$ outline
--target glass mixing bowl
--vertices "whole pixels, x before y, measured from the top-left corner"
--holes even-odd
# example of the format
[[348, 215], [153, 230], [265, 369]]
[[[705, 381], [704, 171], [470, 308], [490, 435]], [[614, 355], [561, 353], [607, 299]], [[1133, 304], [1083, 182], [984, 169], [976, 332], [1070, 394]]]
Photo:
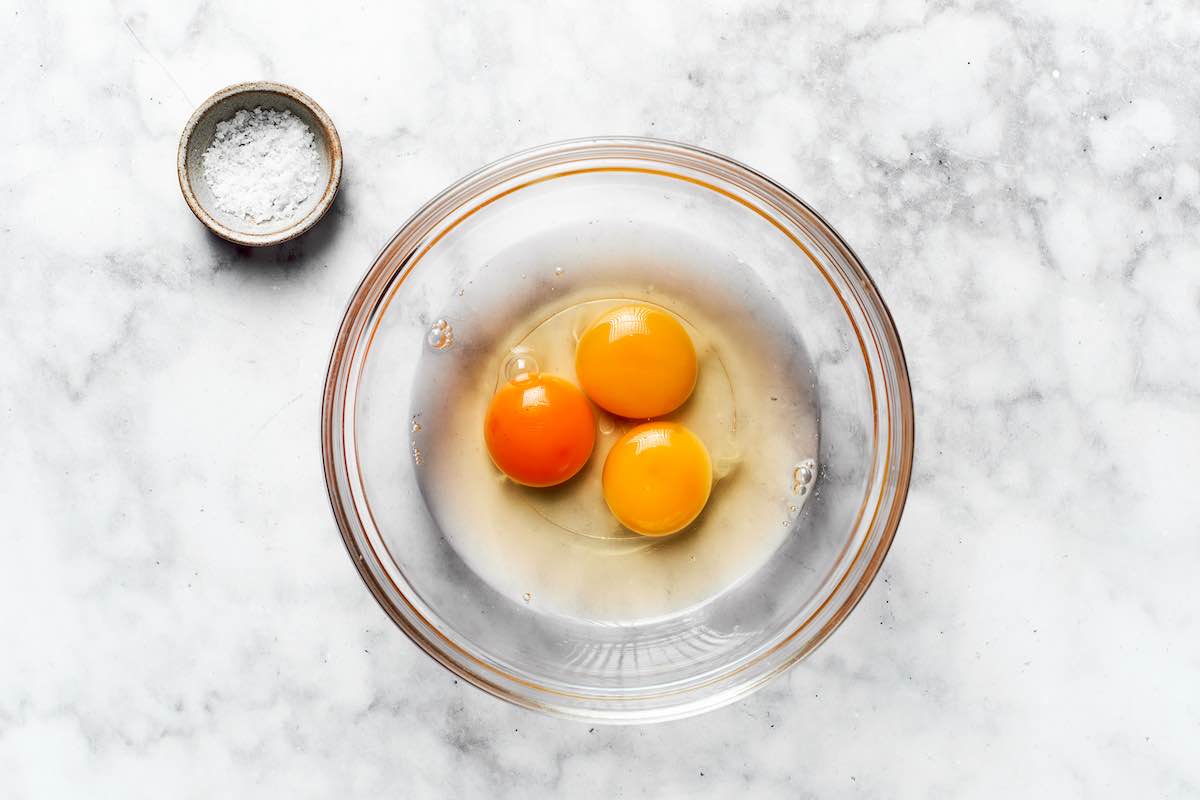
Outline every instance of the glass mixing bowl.
[[[875, 576], [898, 527], [910, 479], [914, 425], [909, 379], [897, 331], [876, 287], [851, 249], [815, 211], [774, 181], [732, 160], [689, 146], [647, 139], [589, 139], [548, 145], [504, 159], [458, 181], [420, 209], [387, 244], [357, 288], [336, 338], [325, 385], [321, 430], [325, 474], [334, 514], [358, 573], [386, 612], [414, 642], [454, 673], [498, 697], [536, 710], [597, 722], [642, 722], [687, 717], [735, 701], [813, 651], [848, 615]], [[775, 301], [774, 327], [793, 337], [820, 425], [816, 477], [786, 536], [764, 565], [696, 606], [644, 620], [591, 619], [541, 613], [527, 603], [499, 593], [461, 558], [426, 506], [418, 482], [421, 460], [411, 415], [418, 365], [432, 347], [466, 359], [501, 330], [470, 310], [487, 307], [491, 316], [519, 313], [548, 288], [550, 264], [565, 264], [575, 286], [587, 286], [590, 254], [597, 250], [645, 272], [645, 282], [685, 285], [693, 268], [696, 281], [724, 280], [731, 288], [712, 297], [732, 325], [738, 325], [738, 284], [744, 278]], [[698, 257], [677, 258], [675, 242]], [[647, 250], [631, 258], [629, 247]]]

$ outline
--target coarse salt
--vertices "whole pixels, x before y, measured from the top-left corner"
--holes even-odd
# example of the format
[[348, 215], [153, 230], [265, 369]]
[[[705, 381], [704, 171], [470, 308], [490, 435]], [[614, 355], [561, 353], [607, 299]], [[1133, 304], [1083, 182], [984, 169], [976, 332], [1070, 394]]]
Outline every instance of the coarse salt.
[[217, 124], [213, 140], [202, 156], [204, 175], [219, 210], [256, 223], [293, 219], [316, 189], [321, 175], [320, 164], [313, 133], [308, 126], [291, 112], [256, 107], [252, 110], [240, 110], [232, 117]]

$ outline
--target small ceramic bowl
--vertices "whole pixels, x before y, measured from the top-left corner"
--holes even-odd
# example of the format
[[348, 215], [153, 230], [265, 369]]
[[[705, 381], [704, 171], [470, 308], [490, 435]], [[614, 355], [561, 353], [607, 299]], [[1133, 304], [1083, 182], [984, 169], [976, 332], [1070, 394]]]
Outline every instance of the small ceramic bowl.
[[[215, 234], [233, 243], [250, 246], [276, 245], [301, 235], [317, 224], [329, 209], [339, 188], [342, 170], [342, 152], [339, 135], [331, 119], [315, 101], [296, 89], [283, 84], [259, 81], [232, 85], [215, 93], [200, 105], [184, 127], [179, 144], [177, 163], [178, 178], [185, 200], [195, 216]], [[219, 209], [203, 173], [203, 155], [213, 140], [217, 124], [232, 117], [238, 110], [259, 108], [287, 110], [304, 122], [313, 132], [325, 182], [322, 190], [314, 192], [294, 218], [260, 223], [242, 218]]]

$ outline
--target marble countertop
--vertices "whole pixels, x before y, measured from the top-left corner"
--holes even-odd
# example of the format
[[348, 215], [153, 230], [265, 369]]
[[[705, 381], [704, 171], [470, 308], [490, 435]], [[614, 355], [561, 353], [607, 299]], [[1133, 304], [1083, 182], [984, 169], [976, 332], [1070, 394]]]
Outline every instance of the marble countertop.
[[[924, 4], [920, 2], [659, 4], [407, 3], [309, 13], [290, 3], [75, 3], [0, 2], [0, 258], [0, 480], [7, 509], [0, 566], [0, 794], [6, 797], [667, 797], [1194, 796], [1200, 792], [1200, 611], [1193, 592], [1200, 567], [1200, 94], [1200, 12], [1182, 2]], [[661, 135], [725, 152], [777, 178], [822, 211], [859, 252], [889, 301], [908, 352], [918, 416], [917, 455], [907, 513], [882, 573], [848, 622], [812, 657], [749, 699], [701, 718], [649, 727], [606, 728], [550, 719], [507, 705], [457, 681], [394, 629], [351, 569], [326, 503], [317, 439], [320, 392], [330, 344], [350, 293], [382, 243], [420, 203], [466, 171], [528, 145], [589, 134]], [[174, 170], [178, 134], [196, 104], [224, 84], [260, 78], [283, 80], [316, 97], [340, 127], [347, 173], [333, 216], [300, 241], [267, 252], [238, 249], [207, 235], [182, 202]]]

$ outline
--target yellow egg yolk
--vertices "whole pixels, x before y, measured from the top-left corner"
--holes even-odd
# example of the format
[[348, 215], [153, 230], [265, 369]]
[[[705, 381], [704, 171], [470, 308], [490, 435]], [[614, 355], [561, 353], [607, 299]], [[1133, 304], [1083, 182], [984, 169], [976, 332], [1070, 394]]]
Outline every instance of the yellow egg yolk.
[[695, 348], [687, 332], [679, 321], [666, 311], [644, 304], [630, 304], [609, 311], [586, 330], [578, 343], [576, 354], [576, 370], [581, 388], [594, 403], [613, 414], [634, 419], [647, 419], [672, 412], [687, 400], [695, 386], [697, 375], [697, 358]]
[[635, 532], [649, 536], [664, 536], [682, 530], [699, 515], [708, 500], [712, 484], [712, 467], [708, 452], [702, 441], [686, 427], [673, 422], [650, 422], [635, 427], [622, 436], [609, 452], [603, 470], [603, 493], [609, 508], [621, 523]]
[[504, 384], [494, 395], [487, 411], [484, 428], [486, 446], [493, 463], [514, 481], [528, 486], [543, 487], [562, 483], [577, 474], [590, 457], [595, 441], [595, 418], [591, 407], [579, 388], [561, 378], [533, 373], [526, 374]]

